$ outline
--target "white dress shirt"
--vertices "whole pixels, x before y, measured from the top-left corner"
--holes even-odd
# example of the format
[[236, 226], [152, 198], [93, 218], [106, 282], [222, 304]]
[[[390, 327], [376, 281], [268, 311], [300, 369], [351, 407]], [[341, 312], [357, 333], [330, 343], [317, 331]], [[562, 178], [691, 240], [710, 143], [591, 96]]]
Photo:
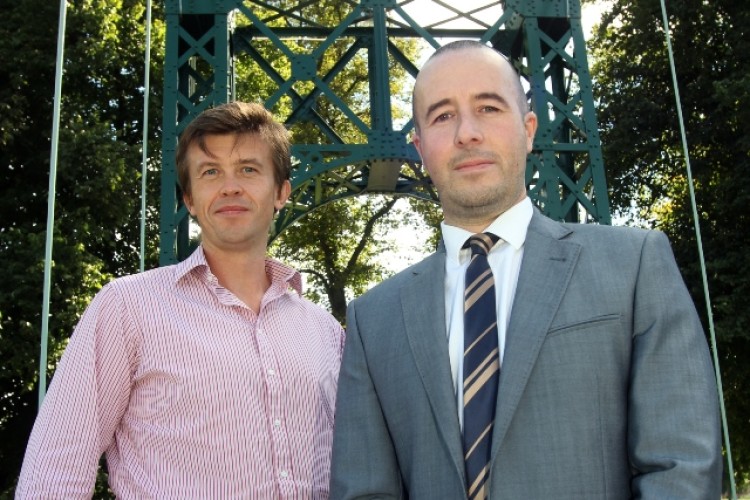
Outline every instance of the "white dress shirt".
[[[502, 214], [482, 232], [490, 232], [500, 237], [498, 243], [490, 250], [488, 261], [494, 275], [496, 298], [498, 339], [501, 370], [504, 353], [506, 331], [509, 321], [523, 254], [523, 248], [529, 223], [533, 213], [532, 203], [528, 197]], [[463, 391], [458, 389], [463, 386], [464, 323], [463, 302], [465, 274], [471, 255], [471, 249], [462, 249], [465, 242], [473, 233], [443, 222], [441, 226], [446, 252], [446, 277], [445, 284], [446, 328], [448, 336], [450, 364], [457, 398], [457, 409], [461, 428], [463, 425]]]

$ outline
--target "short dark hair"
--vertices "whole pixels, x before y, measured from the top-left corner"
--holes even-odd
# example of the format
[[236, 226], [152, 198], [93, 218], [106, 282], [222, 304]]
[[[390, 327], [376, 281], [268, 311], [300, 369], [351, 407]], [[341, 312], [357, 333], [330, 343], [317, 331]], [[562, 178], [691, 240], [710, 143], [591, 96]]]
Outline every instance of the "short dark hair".
[[291, 171], [291, 150], [289, 134], [285, 127], [274, 119], [272, 114], [260, 104], [235, 101], [207, 109], [190, 122], [179, 138], [176, 154], [176, 162], [178, 181], [183, 193], [191, 195], [190, 175], [187, 152], [191, 144], [195, 143], [206, 153], [205, 135], [258, 134], [261, 139], [267, 142], [271, 149], [274, 168], [274, 178], [277, 186], [281, 186], [284, 181], [290, 179]]
[[[476, 40], [456, 40], [440, 47], [427, 59], [426, 64], [433, 59], [438, 57], [446, 52], [473, 49], [487, 49], [497, 53], [515, 70], [509, 58], [496, 49], [481, 42]], [[519, 106], [519, 110], [524, 116], [529, 110], [529, 106], [527, 98], [522, 86], [519, 78], [515, 80], [516, 84], [517, 101]], [[414, 92], [412, 94], [412, 114], [415, 128], [418, 133], [418, 121], [416, 115], [416, 108]]]

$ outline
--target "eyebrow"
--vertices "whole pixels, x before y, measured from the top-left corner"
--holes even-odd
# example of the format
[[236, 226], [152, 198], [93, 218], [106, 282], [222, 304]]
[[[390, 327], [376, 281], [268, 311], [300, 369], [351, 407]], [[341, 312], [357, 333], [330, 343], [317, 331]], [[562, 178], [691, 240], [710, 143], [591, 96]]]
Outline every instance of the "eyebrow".
[[[504, 106], [509, 106], [508, 101], [500, 95], [494, 92], [483, 92], [473, 96], [473, 100], [477, 101], [486, 100], [490, 100], [495, 101]], [[450, 103], [450, 99], [444, 98], [434, 103], [428, 107], [425, 116], [427, 118], [437, 109]]]
[[[238, 166], [252, 164], [261, 167], [263, 166], [263, 163], [258, 159], [254, 157], [248, 158], [241, 158], [237, 160], [232, 162], [232, 166]], [[204, 168], [209, 167], [213, 167], [217, 166], [220, 162], [212, 159], [210, 160], [202, 161], [196, 165], [197, 170], [199, 171]], [[213, 158], [216, 156], [209, 155]]]
[[425, 114], [425, 118], [427, 118], [437, 109], [450, 103], [450, 101], [447, 97], [436, 102], [429, 106]]
[[484, 93], [477, 94], [474, 98], [474, 100], [491, 100], [496, 101], [501, 104], [505, 106], [509, 105], [508, 101], [500, 95], [494, 92], [482, 92]]
[[232, 165], [239, 165], [252, 164], [260, 166], [263, 166], [263, 164], [258, 158], [254, 157], [250, 157], [248, 158], [241, 158], [232, 163], [234, 164]]

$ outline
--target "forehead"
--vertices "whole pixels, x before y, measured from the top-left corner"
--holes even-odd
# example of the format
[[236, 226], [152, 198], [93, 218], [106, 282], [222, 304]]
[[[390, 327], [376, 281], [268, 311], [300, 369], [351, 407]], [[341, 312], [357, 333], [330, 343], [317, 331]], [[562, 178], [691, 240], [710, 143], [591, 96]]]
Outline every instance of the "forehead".
[[511, 96], [514, 88], [510, 79], [516, 74], [507, 62], [498, 54], [490, 49], [469, 48], [445, 52], [427, 62], [416, 78], [414, 93], [415, 105], [417, 109], [424, 110], [434, 102], [445, 99], [449, 100], [461, 97], [469, 97], [491, 92], [504, 96]]
[[271, 154], [270, 145], [256, 133], [232, 133], [228, 134], [207, 134], [198, 138], [189, 145], [188, 152], [189, 159], [204, 161], [207, 157], [216, 160], [232, 158], [245, 158], [249, 157], [254, 158], [270, 158]]

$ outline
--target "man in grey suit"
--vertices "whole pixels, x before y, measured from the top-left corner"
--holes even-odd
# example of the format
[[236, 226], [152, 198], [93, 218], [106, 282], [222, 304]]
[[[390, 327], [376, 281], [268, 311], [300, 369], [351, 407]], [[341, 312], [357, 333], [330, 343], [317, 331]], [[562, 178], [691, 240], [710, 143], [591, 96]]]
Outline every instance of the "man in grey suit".
[[[339, 379], [332, 470], [332, 498], [491, 499], [712, 499], [720, 497], [722, 467], [717, 393], [707, 345], [696, 311], [679, 273], [666, 237], [659, 231], [557, 223], [541, 215], [526, 196], [524, 174], [537, 123], [526, 102], [520, 82], [506, 58], [480, 43], [463, 41], [445, 45], [430, 58], [419, 74], [414, 89], [415, 144], [440, 195], [444, 214], [442, 245], [435, 254], [389, 279], [350, 304], [347, 318], [348, 336]], [[468, 237], [486, 231], [501, 237], [486, 257], [494, 279], [497, 322], [490, 336], [500, 357], [487, 379], [498, 375], [489, 424], [483, 435], [489, 439], [486, 466], [477, 480], [468, 481], [463, 438], [465, 422], [476, 417], [463, 409], [469, 396], [464, 391], [465, 336], [463, 290], [470, 251], [462, 248]]]

